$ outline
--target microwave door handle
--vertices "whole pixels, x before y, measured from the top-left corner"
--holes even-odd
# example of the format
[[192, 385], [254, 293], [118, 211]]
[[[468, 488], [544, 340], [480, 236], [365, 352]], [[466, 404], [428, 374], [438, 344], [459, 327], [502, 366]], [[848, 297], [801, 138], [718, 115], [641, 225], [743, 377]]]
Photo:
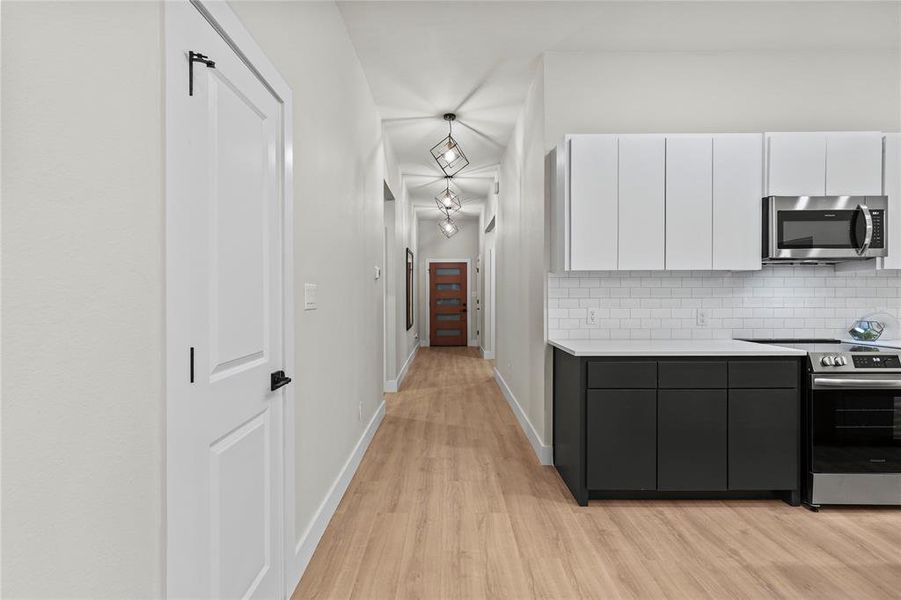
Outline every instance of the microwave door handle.
[[869, 209], [866, 205], [858, 205], [857, 208], [863, 215], [865, 222], [865, 235], [863, 243], [858, 250], [858, 254], [862, 256], [866, 254], [871, 244], [873, 235], [873, 223], [871, 213]]

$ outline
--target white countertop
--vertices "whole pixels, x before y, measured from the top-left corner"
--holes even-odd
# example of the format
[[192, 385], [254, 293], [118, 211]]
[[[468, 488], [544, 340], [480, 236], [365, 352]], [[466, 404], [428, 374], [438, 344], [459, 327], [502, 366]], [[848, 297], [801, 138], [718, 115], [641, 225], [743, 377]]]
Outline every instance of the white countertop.
[[703, 340], [625, 340], [549, 339], [548, 343], [574, 356], [803, 356], [807, 353], [802, 350], [773, 345], [725, 339]]

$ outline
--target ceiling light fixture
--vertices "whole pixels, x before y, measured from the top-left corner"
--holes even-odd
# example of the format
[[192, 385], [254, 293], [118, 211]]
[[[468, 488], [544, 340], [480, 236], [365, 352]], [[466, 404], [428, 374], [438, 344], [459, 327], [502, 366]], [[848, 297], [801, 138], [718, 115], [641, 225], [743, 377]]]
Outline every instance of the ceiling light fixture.
[[449, 217], [453, 213], [459, 212], [463, 206], [457, 194], [450, 189], [450, 177], [446, 177], [446, 189], [436, 196], [435, 200], [439, 210], [443, 213], [445, 217]]
[[469, 162], [456, 140], [452, 136], [452, 124], [456, 117], [455, 113], [447, 113], [442, 116], [448, 122], [449, 128], [449, 134], [431, 149], [431, 154], [447, 177], [451, 177], [467, 166]]
[[438, 222], [440, 232], [447, 238], [452, 238], [459, 230], [459, 228], [455, 222], [448, 216], [446, 219]]

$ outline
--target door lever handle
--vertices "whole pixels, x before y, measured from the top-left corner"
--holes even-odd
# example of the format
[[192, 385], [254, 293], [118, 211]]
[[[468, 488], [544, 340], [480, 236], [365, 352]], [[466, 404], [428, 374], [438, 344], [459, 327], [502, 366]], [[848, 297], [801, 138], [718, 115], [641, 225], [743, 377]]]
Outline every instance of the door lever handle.
[[292, 382], [292, 378], [286, 376], [284, 371], [280, 370], [272, 373], [270, 379], [271, 385], [270, 390], [274, 391]]

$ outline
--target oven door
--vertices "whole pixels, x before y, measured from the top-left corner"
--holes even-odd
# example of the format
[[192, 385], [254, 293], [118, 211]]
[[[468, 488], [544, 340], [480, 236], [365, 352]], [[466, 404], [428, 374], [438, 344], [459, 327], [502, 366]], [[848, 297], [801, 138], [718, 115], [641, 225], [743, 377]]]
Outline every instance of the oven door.
[[811, 379], [811, 465], [813, 473], [901, 473], [901, 374], [871, 375], [813, 375]]
[[[769, 202], [769, 259], [841, 259], [864, 258], [884, 255], [884, 237], [883, 233], [884, 213], [880, 199], [863, 197], [770, 197]], [[869, 206], [870, 201], [875, 202], [876, 206]]]

